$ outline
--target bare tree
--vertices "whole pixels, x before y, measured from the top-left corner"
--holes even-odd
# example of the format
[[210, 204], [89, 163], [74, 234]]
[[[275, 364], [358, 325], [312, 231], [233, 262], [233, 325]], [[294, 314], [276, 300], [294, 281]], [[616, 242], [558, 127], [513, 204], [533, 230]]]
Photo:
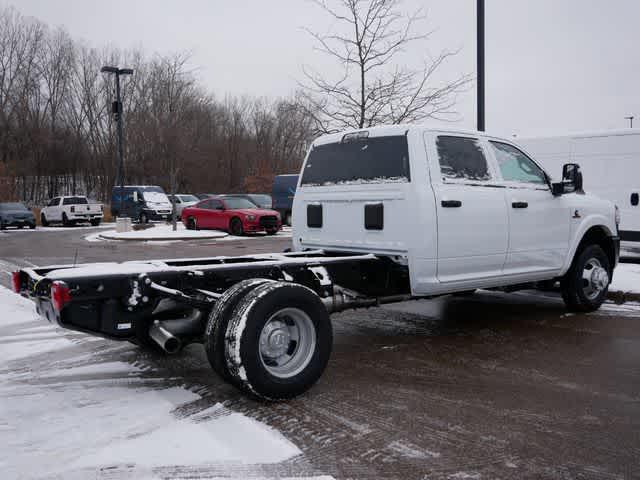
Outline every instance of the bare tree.
[[435, 58], [425, 59], [421, 68], [410, 68], [404, 65], [402, 55], [411, 44], [417, 44], [428, 39], [430, 33], [416, 33], [417, 27], [425, 18], [422, 9], [407, 15], [401, 12], [401, 0], [310, 0], [323, 10], [333, 20], [336, 31], [332, 33], [320, 34], [307, 29], [308, 33], [317, 41], [319, 50], [339, 63], [343, 71], [342, 75], [334, 79], [308, 67], [302, 68], [306, 80], [300, 84], [309, 110], [321, 132], [328, 132], [346, 128], [364, 128], [382, 124], [393, 124], [419, 121], [426, 118], [451, 119], [456, 101], [456, 95], [470, 83], [472, 77], [464, 74], [448, 82], [436, 82], [435, 74], [445, 61], [458, 52], [443, 50]]

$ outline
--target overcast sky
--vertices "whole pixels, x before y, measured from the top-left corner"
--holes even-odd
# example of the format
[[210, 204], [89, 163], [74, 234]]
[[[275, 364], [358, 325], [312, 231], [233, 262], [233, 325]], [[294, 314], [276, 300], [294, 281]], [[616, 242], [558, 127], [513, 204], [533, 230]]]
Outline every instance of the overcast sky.
[[[562, 134], [567, 132], [628, 127], [627, 115], [635, 114], [640, 128], [640, 0], [486, 0], [487, 130], [504, 135]], [[324, 32], [331, 27], [330, 20], [307, 0], [106, 0], [0, 0], [0, 5], [13, 5], [24, 15], [33, 16], [52, 26], [64, 26], [72, 36], [96, 47], [112, 45], [124, 48], [142, 48], [150, 53], [193, 52], [192, 64], [204, 84], [218, 97], [227, 93], [266, 96], [286, 96], [294, 90], [303, 64], [332, 69], [313, 48], [313, 41], [302, 27]], [[427, 44], [410, 49], [406, 61], [419, 66], [423, 57], [445, 49], [460, 49], [460, 53], [441, 70], [440, 78], [452, 78], [475, 71], [475, 0], [404, 0], [407, 11], [424, 6], [429, 17], [423, 28], [434, 31]], [[456, 127], [475, 128], [475, 88], [460, 96], [457, 109], [461, 118]]]

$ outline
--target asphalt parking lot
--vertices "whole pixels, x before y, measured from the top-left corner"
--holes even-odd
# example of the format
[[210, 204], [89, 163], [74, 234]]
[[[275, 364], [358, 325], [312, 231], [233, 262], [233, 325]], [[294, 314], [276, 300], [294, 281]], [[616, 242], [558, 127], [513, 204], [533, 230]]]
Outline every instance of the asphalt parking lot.
[[[127, 362], [147, 369], [154, 389], [181, 384], [201, 397], [174, 412], [182, 418], [196, 415], [218, 403], [274, 428], [301, 450], [301, 454], [283, 462], [257, 467], [233, 465], [236, 478], [332, 475], [336, 478], [387, 479], [617, 479], [640, 478], [640, 305], [606, 303], [599, 312], [583, 315], [567, 314], [558, 297], [527, 292], [512, 294], [481, 292], [467, 297], [451, 297], [345, 312], [333, 316], [335, 335], [333, 357], [320, 383], [305, 395], [289, 403], [263, 404], [247, 398], [212, 374], [201, 346], [192, 344], [176, 357], [164, 357], [112, 342], [73, 333], [75, 354], [95, 355], [95, 362]], [[254, 238], [238, 241], [200, 241], [175, 243], [87, 242], [84, 238], [95, 230], [76, 229], [44, 232], [8, 232], [0, 234], [0, 270], [8, 271], [15, 266], [244, 254], [284, 250], [291, 240], [284, 238]], [[229, 465], [212, 464], [204, 466], [169, 465], [152, 472], [159, 478], [206, 478], [228, 476]], [[96, 478], [135, 478], [130, 465], [122, 464], [100, 473]], [[22, 368], [35, 372], [63, 359], [55, 351]], [[16, 334], [8, 327], [0, 326], [0, 337]], [[10, 277], [0, 271], [0, 283], [8, 287]], [[98, 370], [91, 373], [90, 380], [105, 380]], [[36, 382], [27, 376], [19, 382]]]

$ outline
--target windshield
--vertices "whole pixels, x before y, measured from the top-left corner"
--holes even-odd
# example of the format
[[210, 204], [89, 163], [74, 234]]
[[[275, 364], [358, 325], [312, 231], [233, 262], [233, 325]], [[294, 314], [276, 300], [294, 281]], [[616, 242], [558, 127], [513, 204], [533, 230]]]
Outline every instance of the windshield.
[[272, 201], [271, 196], [267, 195], [257, 194], [250, 194], [249, 197], [251, 201], [264, 208], [271, 208], [272, 204]]
[[2, 203], [4, 204], [0, 204], [0, 210], [9, 211], [29, 211], [25, 206], [20, 203]]
[[223, 197], [223, 199], [227, 209], [253, 209], [257, 208], [257, 205], [245, 198]]
[[143, 190], [143, 197], [145, 201], [153, 203], [170, 203], [169, 199], [165, 193], [161, 191], [155, 191]]
[[199, 201], [197, 197], [193, 195], [177, 195], [178, 198], [184, 203], [193, 202], [197, 202]]
[[313, 148], [310, 153], [304, 169], [301, 185], [316, 186], [373, 183], [387, 183], [408, 182], [410, 178], [407, 140], [405, 136], [388, 136], [367, 138], [349, 142], [344, 142], [320, 145]]

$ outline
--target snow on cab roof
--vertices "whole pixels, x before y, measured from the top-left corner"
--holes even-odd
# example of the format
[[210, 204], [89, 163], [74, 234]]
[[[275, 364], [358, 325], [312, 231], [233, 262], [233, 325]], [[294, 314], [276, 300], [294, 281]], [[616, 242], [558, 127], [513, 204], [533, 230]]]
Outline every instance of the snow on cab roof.
[[396, 125], [384, 125], [367, 128], [357, 129], [349, 129], [334, 133], [327, 134], [317, 138], [312, 145], [319, 145], [338, 142], [341, 141], [343, 136], [347, 134], [368, 131], [370, 137], [404, 135], [409, 131], [417, 129], [423, 131], [443, 133], [490, 137], [493, 138], [505, 138], [498, 135], [492, 135], [491, 133], [474, 130], [464, 129], [456, 129], [448, 127], [436, 126], [430, 126], [422, 124], [400, 124]]

